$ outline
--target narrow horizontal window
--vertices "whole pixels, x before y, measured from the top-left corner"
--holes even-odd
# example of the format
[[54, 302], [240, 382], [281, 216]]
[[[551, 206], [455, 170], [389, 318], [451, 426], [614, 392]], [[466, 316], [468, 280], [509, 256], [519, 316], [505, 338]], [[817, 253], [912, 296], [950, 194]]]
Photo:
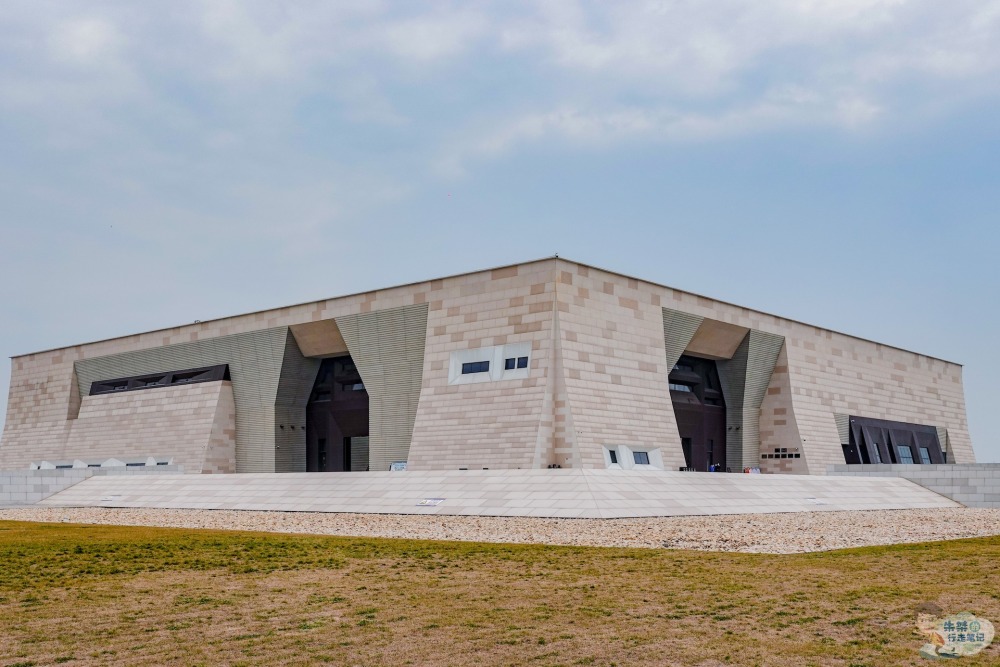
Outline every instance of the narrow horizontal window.
[[93, 382], [90, 389], [90, 396], [108, 393], [131, 391], [176, 385], [206, 382], [231, 380], [228, 365], [223, 364], [217, 366], [155, 374], [104, 380]]
[[692, 388], [690, 386], [681, 384], [673, 383], [669, 383], [669, 388], [671, 391], [686, 392], [692, 392]]
[[520, 369], [527, 368], [528, 362], [528, 357], [519, 357], [517, 360], [517, 368]]
[[649, 465], [649, 459], [648, 452], [642, 451], [633, 452], [634, 462], [637, 465]]
[[469, 374], [489, 372], [490, 361], [482, 361], [478, 362], [462, 363], [462, 374]]

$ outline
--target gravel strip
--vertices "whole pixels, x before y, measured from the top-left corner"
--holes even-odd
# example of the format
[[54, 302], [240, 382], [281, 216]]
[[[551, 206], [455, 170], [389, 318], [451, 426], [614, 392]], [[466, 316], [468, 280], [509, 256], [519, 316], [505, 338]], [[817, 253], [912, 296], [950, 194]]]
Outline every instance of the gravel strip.
[[255, 511], [24, 507], [0, 509], [0, 520], [193, 528], [368, 537], [614, 547], [664, 548], [779, 554], [808, 552], [855, 547], [1000, 535], [1000, 509], [956, 508], [952, 509], [890, 510], [668, 517], [609, 520], [311, 513]]

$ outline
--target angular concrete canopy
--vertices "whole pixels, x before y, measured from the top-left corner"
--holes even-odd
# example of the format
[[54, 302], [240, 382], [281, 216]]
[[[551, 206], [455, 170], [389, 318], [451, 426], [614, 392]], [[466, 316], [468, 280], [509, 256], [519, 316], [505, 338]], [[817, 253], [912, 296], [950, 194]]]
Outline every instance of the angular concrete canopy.
[[731, 359], [749, 331], [748, 328], [712, 319], [704, 319], [686, 349], [686, 353], [699, 357], [717, 360], [724, 360]]
[[303, 356], [323, 358], [346, 355], [348, 351], [347, 345], [335, 320], [330, 319], [300, 324], [296, 324], [289, 327]]

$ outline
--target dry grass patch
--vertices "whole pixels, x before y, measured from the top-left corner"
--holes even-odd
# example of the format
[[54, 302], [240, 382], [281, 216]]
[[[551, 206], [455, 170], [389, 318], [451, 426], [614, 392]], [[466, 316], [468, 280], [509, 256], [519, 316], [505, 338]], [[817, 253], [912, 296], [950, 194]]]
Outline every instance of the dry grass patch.
[[[968, 611], [1000, 622], [1000, 537], [786, 556], [699, 552], [343, 538], [147, 528], [0, 522], [0, 667], [39, 665], [261, 664], [414, 665], [822, 665], [839, 666], [924, 664], [916, 654], [923, 641], [912, 631], [917, 605], [932, 601], [949, 612]], [[997, 664], [1000, 652], [993, 648], [963, 664]]]

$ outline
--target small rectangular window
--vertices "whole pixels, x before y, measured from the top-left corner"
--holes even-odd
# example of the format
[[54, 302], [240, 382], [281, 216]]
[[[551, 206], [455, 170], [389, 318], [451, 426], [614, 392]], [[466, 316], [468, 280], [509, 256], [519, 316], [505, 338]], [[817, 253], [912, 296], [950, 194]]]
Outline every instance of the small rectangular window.
[[479, 362], [462, 363], [462, 374], [472, 374], [476, 373], [489, 372], [490, 361], [481, 361]]
[[931, 462], [929, 448], [925, 447], [920, 447], [919, 450], [921, 461], [924, 464], [930, 464]]
[[528, 357], [524, 356], [526, 357], [521, 357], [517, 358], [517, 368], [520, 369], [527, 368], [528, 362]]
[[613, 450], [609, 450], [610, 460], [611, 464], [616, 464], [618, 463], [617, 456], [617, 452]]
[[642, 451], [633, 452], [634, 462], [637, 465], [648, 465], [649, 461], [648, 452]]
[[901, 446], [897, 446], [897, 451], [899, 455], [900, 463], [905, 464], [910, 464], [914, 463], [912, 452], [909, 446]]
[[516, 358], [509, 358], [505, 360], [505, 365], [504, 370], [514, 370], [516, 365]]
[[676, 383], [669, 383], [669, 388], [671, 391], [686, 392], [692, 392], [692, 388], [690, 386]]

